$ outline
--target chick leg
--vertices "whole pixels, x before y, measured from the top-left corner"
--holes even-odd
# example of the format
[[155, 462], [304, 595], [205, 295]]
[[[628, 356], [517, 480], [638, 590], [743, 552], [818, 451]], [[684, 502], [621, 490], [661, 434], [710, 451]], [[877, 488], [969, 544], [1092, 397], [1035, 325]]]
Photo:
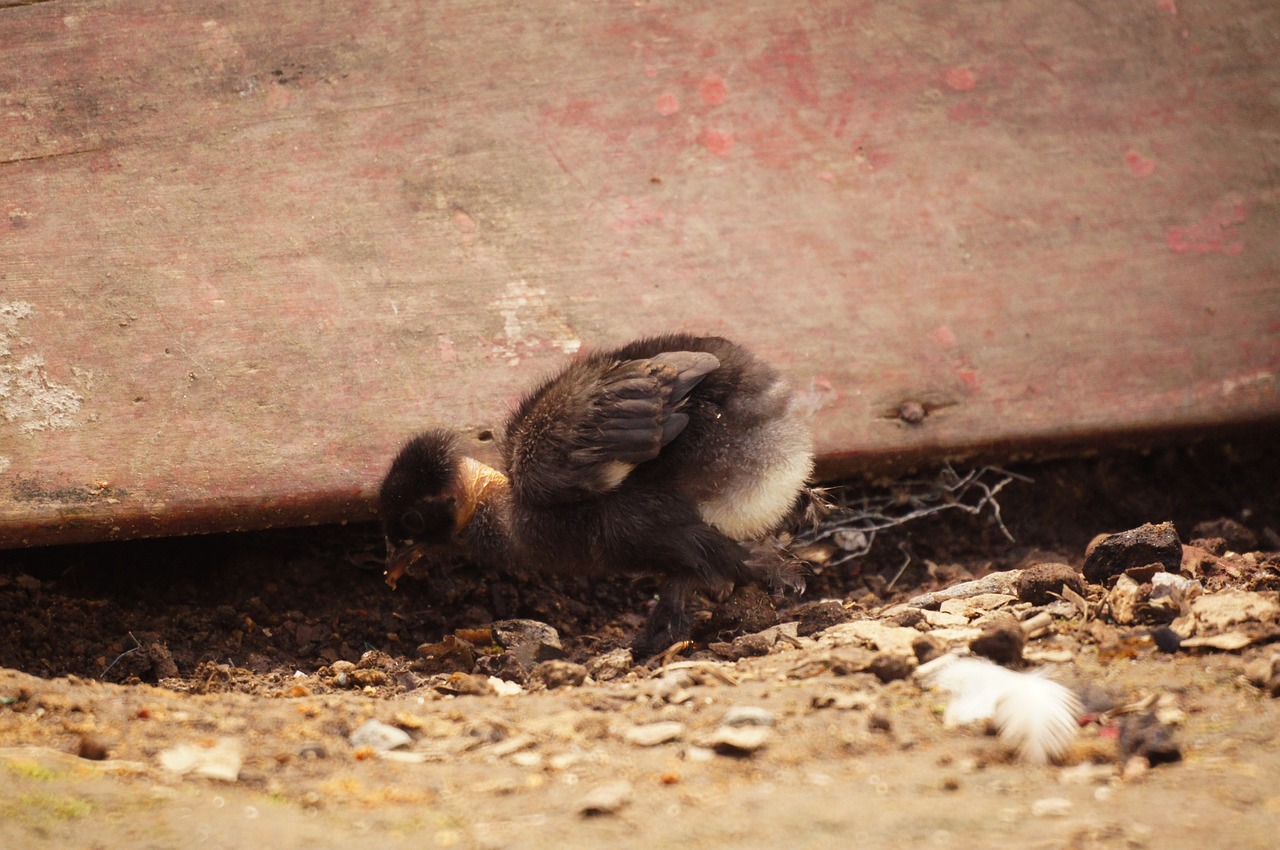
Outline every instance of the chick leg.
[[671, 577], [662, 585], [657, 605], [631, 646], [636, 658], [647, 657], [660, 653], [675, 643], [689, 639], [692, 628], [688, 610], [690, 598], [701, 582], [692, 577]]

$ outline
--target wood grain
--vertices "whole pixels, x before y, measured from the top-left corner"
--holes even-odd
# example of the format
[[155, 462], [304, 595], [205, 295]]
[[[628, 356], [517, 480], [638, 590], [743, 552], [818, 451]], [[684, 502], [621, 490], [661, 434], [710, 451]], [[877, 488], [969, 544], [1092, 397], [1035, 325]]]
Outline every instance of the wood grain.
[[[1103, 442], [1123, 436], [1280, 421], [1280, 7], [1269, 0], [1153, 0], [1147, 3], [877, 2], [538, 3], [533, 0], [339, 3], [83, 1], [0, 7], [0, 546], [366, 518], [384, 466], [403, 438], [425, 425], [452, 424], [476, 435], [495, 429], [521, 389], [579, 348], [671, 328], [720, 332], [750, 344], [785, 369], [810, 407], [828, 471]], [[903, 402], [918, 402], [928, 414], [916, 425], [898, 417]]]

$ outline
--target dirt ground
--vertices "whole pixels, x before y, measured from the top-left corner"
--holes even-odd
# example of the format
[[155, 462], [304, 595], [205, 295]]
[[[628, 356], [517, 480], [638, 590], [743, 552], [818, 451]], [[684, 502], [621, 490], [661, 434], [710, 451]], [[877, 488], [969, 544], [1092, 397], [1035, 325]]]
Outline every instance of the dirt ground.
[[[1106, 583], [1080, 583], [1086, 610], [1064, 601], [973, 597], [956, 608], [903, 601], [991, 573], [1062, 562], [1080, 570], [1093, 536], [1171, 520], [1207, 596], [1275, 603], [1280, 585], [1280, 458], [1273, 433], [1247, 439], [1008, 467], [1024, 476], [998, 494], [1009, 542], [991, 514], [946, 512], [879, 535], [870, 556], [816, 570], [803, 597], [777, 603], [747, 591], [704, 613], [697, 646], [671, 658], [636, 662], [621, 652], [643, 620], [652, 585], [478, 574], [466, 565], [403, 579], [395, 592], [381, 582], [381, 540], [371, 527], [322, 528], [0, 553], [0, 845], [17, 847], [599, 847], [1273, 847], [1280, 832], [1280, 701], [1249, 682], [1245, 671], [1274, 655], [1280, 632], [1266, 614], [1231, 628], [1248, 633], [1244, 647], [1161, 652], [1153, 635], [1172, 618], [1148, 605], [1126, 619]], [[962, 646], [998, 617], [1027, 621], [1039, 612], [1052, 624], [1025, 644], [1024, 658], [1081, 694], [1087, 715], [1060, 765], [1027, 765], [992, 733], [942, 723], [945, 695], [922, 687], [910, 673], [919, 653], [901, 639], [931, 635], [935, 647]], [[563, 647], [511, 638], [511, 619], [537, 620], [556, 629]], [[392, 751], [355, 733], [372, 718], [405, 739]], [[1134, 586], [1152, 590], [1150, 570], [1138, 568]]]

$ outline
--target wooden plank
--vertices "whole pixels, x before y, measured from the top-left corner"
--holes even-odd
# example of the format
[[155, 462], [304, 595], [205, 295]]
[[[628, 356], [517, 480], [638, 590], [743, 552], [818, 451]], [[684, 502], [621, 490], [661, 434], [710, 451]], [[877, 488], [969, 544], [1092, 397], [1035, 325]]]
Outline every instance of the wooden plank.
[[[1270, 0], [1189, 0], [1115, 4], [1012, 0], [951, 4], [784, 0], [566, 4], [489, 0], [256, 3], [86, 0], [0, 8], [0, 546], [365, 518], [387, 458], [408, 433], [434, 422], [492, 432], [519, 390], [579, 347], [670, 328], [716, 331], [752, 344], [800, 385], [830, 469], [1172, 430], [1280, 420], [1280, 120], [1280, 7]], [[912, 399], [929, 411], [917, 426], [896, 415]]]

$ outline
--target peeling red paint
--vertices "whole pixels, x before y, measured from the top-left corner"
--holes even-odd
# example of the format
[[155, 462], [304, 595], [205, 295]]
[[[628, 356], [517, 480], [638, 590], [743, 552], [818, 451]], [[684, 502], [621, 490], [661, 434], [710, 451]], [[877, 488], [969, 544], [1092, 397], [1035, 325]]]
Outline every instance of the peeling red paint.
[[1237, 255], [1243, 251], [1243, 244], [1236, 236], [1232, 228], [1246, 221], [1247, 215], [1244, 202], [1218, 202], [1206, 216], [1199, 221], [1183, 227], [1170, 227], [1167, 236], [1167, 242], [1170, 249], [1176, 253], [1187, 253]]
[[1144, 178], [1149, 176], [1155, 171], [1155, 163], [1139, 154], [1135, 150], [1131, 149], [1125, 153], [1125, 161], [1132, 176], [1139, 178]]
[[459, 209], [454, 211], [453, 218], [455, 224], [459, 230], [465, 233], [470, 233], [475, 231], [477, 226], [475, 220], [468, 214], [464, 211]]
[[946, 325], [940, 325], [930, 333], [930, 337], [939, 345], [945, 347], [951, 347], [955, 345], [957, 341], [953, 331]]
[[979, 77], [969, 68], [961, 67], [948, 69], [944, 74], [944, 80], [948, 87], [955, 91], [969, 91], [975, 88]]
[[768, 83], [780, 85], [787, 100], [797, 105], [816, 105], [820, 99], [816, 83], [818, 76], [812, 57], [813, 50], [808, 36], [802, 29], [779, 35], [765, 52], [751, 63], [752, 70]]
[[718, 156], [727, 156], [732, 153], [734, 146], [734, 139], [732, 133], [708, 128], [699, 135], [699, 140], [708, 151]]
[[698, 90], [701, 98], [707, 105], [717, 106], [724, 102], [727, 96], [727, 87], [723, 79], [717, 76], [710, 76], [703, 79]]
[[667, 92], [659, 96], [656, 105], [656, 111], [663, 116], [670, 116], [680, 112], [680, 107], [678, 97], [673, 93]]
[[991, 123], [992, 115], [989, 109], [980, 104], [972, 102], [963, 102], [956, 105], [947, 110], [947, 116], [949, 120], [961, 123], [971, 124], [977, 126], [985, 126]]

